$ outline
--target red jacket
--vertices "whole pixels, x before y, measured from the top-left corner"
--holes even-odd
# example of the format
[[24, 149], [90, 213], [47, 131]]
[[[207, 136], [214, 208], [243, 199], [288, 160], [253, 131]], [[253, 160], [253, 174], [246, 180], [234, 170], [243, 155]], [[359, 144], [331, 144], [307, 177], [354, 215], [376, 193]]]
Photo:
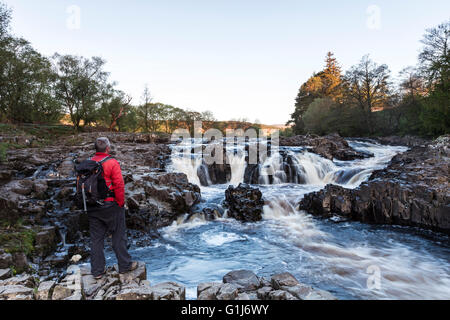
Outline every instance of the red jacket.
[[[103, 176], [105, 180], [107, 185], [110, 189], [114, 191], [115, 197], [110, 197], [104, 200], [106, 201], [116, 201], [120, 207], [124, 207], [125, 198], [124, 181], [123, 179], [119, 162], [115, 159], [110, 159], [102, 164], [103, 170]], [[110, 154], [98, 152], [90, 159], [98, 162], [102, 160]]]

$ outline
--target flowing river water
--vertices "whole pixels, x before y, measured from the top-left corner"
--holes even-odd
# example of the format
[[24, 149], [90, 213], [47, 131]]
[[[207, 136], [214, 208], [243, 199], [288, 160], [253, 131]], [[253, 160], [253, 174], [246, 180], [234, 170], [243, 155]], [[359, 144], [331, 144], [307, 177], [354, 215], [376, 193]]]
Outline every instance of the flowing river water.
[[[264, 163], [262, 171], [270, 169], [274, 177], [269, 185], [267, 176], [261, 175], [259, 187], [266, 202], [262, 221], [254, 223], [242, 223], [224, 216], [214, 221], [206, 221], [202, 216], [182, 217], [171, 225], [161, 230], [161, 238], [153, 241], [150, 246], [131, 249], [133, 257], [146, 262], [148, 267], [148, 277], [151, 282], [175, 281], [186, 285], [188, 299], [196, 299], [196, 286], [202, 282], [221, 281], [223, 275], [232, 270], [247, 269], [266, 277], [278, 272], [290, 272], [301, 282], [329, 291], [340, 299], [450, 299], [450, 242], [448, 236], [412, 228], [393, 226], [377, 226], [342, 220], [317, 218], [296, 209], [298, 201], [307, 193], [319, 190], [329, 183], [339, 184], [347, 188], [355, 188], [368, 179], [372, 171], [385, 167], [395, 154], [406, 151], [405, 147], [384, 146], [360, 141], [349, 141], [355, 150], [372, 153], [375, 157], [351, 161], [331, 161], [300, 148], [290, 147], [282, 148], [296, 168], [295, 172], [288, 177], [283, 170], [283, 161], [276, 152]], [[243, 183], [245, 168], [245, 159], [241, 150], [236, 154], [230, 154], [232, 176], [228, 184], [201, 186], [202, 206], [221, 206], [227, 185]], [[173, 156], [169, 170], [186, 173], [190, 182], [200, 185], [198, 174], [201, 161], [199, 154], [191, 159]]]

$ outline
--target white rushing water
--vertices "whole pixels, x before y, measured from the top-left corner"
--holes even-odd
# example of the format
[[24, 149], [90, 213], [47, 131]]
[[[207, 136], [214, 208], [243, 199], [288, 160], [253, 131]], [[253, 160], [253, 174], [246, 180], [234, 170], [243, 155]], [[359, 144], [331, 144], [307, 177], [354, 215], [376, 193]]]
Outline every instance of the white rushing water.
[[[189, 218], [182, 217], [161, 232], [162, 238], [155, 241], [151, 246], [137, 250], [133, 254], [148, 262], [150, 267], [149, 278], [152, 282], [177, 281], [186, 285], [188, 298], [196, 298], [195, 288], [199, 282], [219, 281], [226, 272], [238, 269], [249, 269], [260, 275], [267, 276], [279, 272], [292, 272], [300, 281], [331, 292], [341, 299], [450, 299], [450, 244], [447, 236], [410, 228], [391, 226], [375, 226], [336, 219], [316, 219], [306, 212], [297, 210], [298, 201], [307, 193], [319, 190], [329, 183], [340, 184], [348, 188], [355, 188], [368, 178], [373, 170], [384, 168], [395, 154], [405, 151], [405, 147], [392, 147], [350, 140], [350, 145], [357, 150], [373, 153], [374, 157], [351, 161], [331, 161], [309, 152], [292, 148], [286, 150], [300, 173], [301, 183], [286, 183], [288, 178], [283, 168], [282, 158], [275, 153], [264, 163], [259, 186], [266, 202], [262, 221], [255, 223], [241, 223], [232, 219], [220, 218], [211, 222], [198, 215]], [[201, 186], [203, 206], [222, 204], [225, 189], [230, 184], [236, 185], [244, 180], [245, 160], [243, 153], [231, 154], [231, 181], [226, 185]], [[172, 157], [171, 170], [185, 173], [191, 183], [200, 184], [197, 173], [202, 164], [200, 156], [195, 155], [190, 159]], [[268, 184], [269, 173], [272, 177], [272, 184]]]

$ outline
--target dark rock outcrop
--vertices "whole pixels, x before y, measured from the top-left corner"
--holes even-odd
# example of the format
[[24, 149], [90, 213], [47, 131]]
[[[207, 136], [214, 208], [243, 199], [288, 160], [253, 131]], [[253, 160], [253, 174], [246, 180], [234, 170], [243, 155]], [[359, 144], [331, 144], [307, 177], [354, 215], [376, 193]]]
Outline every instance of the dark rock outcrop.
[[143, 174], [139, 180], [132, 179], [126, 184], [127, 202], [128, 206], [127, 219], [127, 227], [133, 229], [143, 231], [147, 233], [157, 234], [156, 229], [169, 225], [181, 215], [190, 212], [191, 208], [200, 201], [201, 196], [199, 187], [188, 182], [186, 175], [181, 173], [158, 173]]
[[262, 219], [262, 214], [264, 202], [261, 191], [257, 188], [246, 184], [241, 183], [238, 187], [229, 186], [225, 193], [225, 200], [224, 205], [228, 210], [228, 216], [240, 221], [247, 222], [253, 222], [258, 221]]
[[420, 227], [450, 234], [449, 154], [449, 137], [442, 137], [426, 147], [415, 147], [404, 153], [395, 156], [387, 168], [374, 172], [368, 181], [362, 184], [359, 188], [352, 190], [330, 185], [318, 192], [307, 194], [299, 204], [299, 208], [316, 215], [320, 215], [328, 217], [334, 214], [354, 220], [377, 224], [391, 224]]
[[343, 161], [366, 158], [372, 156], [372, 155], [356, 151], [350, 147], [345, 139], [336, 134], [331, 134], [326, 136], [306, 135], [301, 135], [290, 137], [280, 137], [280, 146], [300, 146], [305, 147], [312, 152], [320, 155], [325, 158], [332, 160], [332, 159], [345, 160]]

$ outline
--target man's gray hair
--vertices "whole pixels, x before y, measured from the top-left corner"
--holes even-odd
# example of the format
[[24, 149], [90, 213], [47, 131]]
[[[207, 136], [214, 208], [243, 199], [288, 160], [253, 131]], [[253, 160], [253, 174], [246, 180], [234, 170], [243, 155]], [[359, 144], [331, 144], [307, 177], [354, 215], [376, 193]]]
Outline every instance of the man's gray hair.
[[109, 139], [106, 137], [99, 137], [98, 139], [97, 137], [95, 144], [95, 148], [97, 152], [105, 152], [107, 148], [110, 148], [111, 146]]

